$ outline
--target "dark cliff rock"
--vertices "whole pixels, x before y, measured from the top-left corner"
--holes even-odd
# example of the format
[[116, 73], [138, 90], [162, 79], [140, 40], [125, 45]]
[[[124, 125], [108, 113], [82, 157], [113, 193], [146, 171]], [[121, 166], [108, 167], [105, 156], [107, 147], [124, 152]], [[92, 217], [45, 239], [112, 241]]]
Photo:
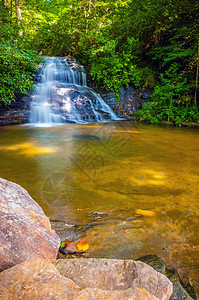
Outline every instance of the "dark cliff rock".
[[98, 93], [100, 94], [103, 99], [119, 117], [129, 119], [133, 119], [133, 115], [136, 110], [140, 108], [142, 104], [146, 102], [151, 101], [151, 97], [152, 91], [145, 86], [138, 88], [136, 88], [133, 84], [129, 84], [129, 85], [130, 86], [126, 87], [125, 86], [121, 88], [121, 92], [119, 96], [119, 99], [117, 99], [116, 95], [113, 91], [109, 91], [105, 90], [100, 87], [96, 87], [94, 82], [89, 74], [88, 73], [87, 78], [88, 86], [90, 87]]
[[17, 93], [17, 98], [16, 100], [12, 102], [12, 104], [8, 106], [3, 103], [0, 103], [0, 126], [10, 125], [21, 124], [25, 123], [28, 121], [30, 106], [30, 95], [24, 95]]
[[113, 110], [118, 116], [118, 117], [127, 118], [133, 118], [133, 114], [137, 109], [141, 107], [141, 104], [145, 102], [150, 101], [150, 96], [152, 92], [146, 88], [144, 86], [142, 89], [138, 89], [133, 86], [134, 85], [129, 85], [128, 88], [124, 87], [121, 88], [121, 93], [118, 100], [116, 97], [115, 93], [111, 92], [102, 92], [100, 93], [103, 99]]
[[[23, 94], [18, 91], [15, 91], [15, 98], [17, 98], [13, 100], [10, 105], [6, 105], [2, 102], [0, 100], [0, 126], [4, 126], [22, 124], [27, 123], [29, 118], [30, 105], [31, 101], [31, 95], [33, 90], [29, 90], [28, 89], [27, 94]], [[34, 73], [34, 80], [35, 84], [41, 80], [41, 73], [40, 71], [42, 67], [42, 63], [37, 68]]]

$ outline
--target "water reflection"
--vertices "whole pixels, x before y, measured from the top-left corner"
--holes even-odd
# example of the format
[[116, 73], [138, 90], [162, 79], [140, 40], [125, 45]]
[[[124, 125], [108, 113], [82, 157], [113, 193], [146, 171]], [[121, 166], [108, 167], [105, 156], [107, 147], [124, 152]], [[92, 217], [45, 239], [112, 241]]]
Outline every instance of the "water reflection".
[[[196, 286], [199, 281], [199, 263], [197, 259], [192, 259], [192, 272], [189, 266], [190, 262], [182, 260], [175, 261], [176, 251], [183, 254], [189, 251], [194, 258], [199, 244], [198, 228], [199, 220], [199, 170], [198, 155], [199, 151], [199, 132], [194, 129], [182, 129], [140, 125], [129, 122], [83, 125], [67, 125], [59, 127], [43, 128], [33, 128], [22, 126], [0, 128], [0, 161], [1, 165], [0, 176], [7, 179], [18, 183], [28, 190], [32, 197], [39, 203], [50, 218], [70, 225], [79, 226], [79, 231], [87, 240], [91, 246], [88, 255], [100, 257], [136, 258], [141, 255], [154, 254], [159, 256], [167, 263], [177, 268], [185, 268], [193, 278]], [[71, 226], [69, 231], [63, 231], [66, 236], [71, 234]], [[26, 155], [23, 151], [30, 151], [33, 155]], [[29, 145], [24, 147], [15, 145]]]
[[7, 152], [11, 151], [15, 151], [19, 154], [29, 156], [34, 156], [39, 154], [54, 153], [56, 152], [56, 150], [49, 147], [40, 147], [33, 144], [29, 144], [25, 143], [24, 144], [20, 144], [4, 147], [1, 148], [1, 150], [3, 150]]

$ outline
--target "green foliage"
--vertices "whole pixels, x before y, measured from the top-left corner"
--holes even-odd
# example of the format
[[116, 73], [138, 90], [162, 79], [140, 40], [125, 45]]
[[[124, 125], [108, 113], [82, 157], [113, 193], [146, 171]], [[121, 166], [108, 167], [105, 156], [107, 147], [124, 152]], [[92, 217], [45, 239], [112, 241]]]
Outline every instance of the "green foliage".
[[15, 91], [17, 90], [22, 93], [26, 93], [28, 89], [33, 88], [33, 73], [35, 70], [35, 65], [39, 64], [40, 60], [37, 54], [33, 51], [21, 48], [14, 44], [9, 42], [4, 42], [0, 47], [0, 84], [1, 82], [0, 89], [0, 98], [5, 104], [9, 104], [13, 100], [15, 99]]
[[[76, 57], [86, 66], [97, 86], [114, 91], [119, 99], [121, 87], [133, 83], [136, 88], [148, 87], [153, 90], [152, 101], [143, 105], [142, 110], [136, 113], [137, 117], [148, 122], [157, 123], [165, 122], [179, 124], [186, 119], [190, 121], [197, 120], [198, 116], [197, 109], [194, 105], [194, 96], [198, 91], [198, 86], [196, 78], [198, 58], [198, 44], [199, 36], [198, 29], [199, 7], [197, 1], [191, 0], [78, 0], [25, 0], [21, 1], [3, 0], [0, 5], [0, 24], [2, 28], [1, 35], [1, 62], [2, 74], [0, 79], [1, 87], [1, 99], [5, 102], [9, 102], [13, 97], [15, 88], [22, 91], [31, 86], [34, 67], [37, 63], [37, 56], [31, 50], [43, 50], [44, 55], [51, 55], [62, 56], [67, 55]], [[7, 44], [6, 40], [14, 43]]]
[[197, 107], [192, 105], [188, 104], [184, 106], [173, 106], [175, 105], [169, 106], [163, 103], [162, 105], [157, 102], [146, 102], [148, 103], [144, 103], [142, 109], [138, 110], [135, 112], [134, 116], [137, 120], [147, 122], [145, 123], [158, 124], [165, 123], [174, 125], [178, 126], [182, 126], [184, 124], [195, 122], [199, 121], [199, 111]]
[[135, 117], [139, 120], [154, 124], [163, 123], [174, 124], [178, 126], [186, 122], [193, 122], [198, 120], [199, 116], [199, 112], [197, 106], [193, 106], [191, 102], [192, 97], [190, 96], [193, 86], [189, 83], [185, 72], [180, 72], [181, 65], [177, 63], [172, 63], [169, 68], [165, 70], [165, 72], [160, 74], [160, 79], [159, 84], [155, 85], [154, 91], [152, 95], [152, 102], [145, 103], [140, 110], [135, 113]]
[[187, 78], [185, 74], [179, 72], [179, 66], [177, 63], [173, 63], [165, 72], [160, 74], [160, 80], [159, 84], [155, 86], [153, 96], [152, 94], [152, 99], [161, 103], [164, 103], [169, 105], [175, 102], [176, 104], [180, 104], [187, 100], [189, 97], [189, 92], [192, 87], [188, 82]]
[[16, 99], [15, 92], [17, 91], [21, 93], [27, 93], [27, 90], [34, 87], [33, 83], [34, 71], [36, 70], [36, 66], [41, 62], [41, 58], [38, 56], [37, 51], [31, 49], [31, 40], [26, 37], [28, 31], [25, 27], [26, 22], [22, 22], [22, 18], [27, 21], [24, 17], [23, 13], [20, 6], [21, 1], [12, 1], [9, 0], [5, 1], [1, 1], [0, 10], [2, 13], [0, 20], [0, 89], [0, 99], [5, 105], [9, 104]]

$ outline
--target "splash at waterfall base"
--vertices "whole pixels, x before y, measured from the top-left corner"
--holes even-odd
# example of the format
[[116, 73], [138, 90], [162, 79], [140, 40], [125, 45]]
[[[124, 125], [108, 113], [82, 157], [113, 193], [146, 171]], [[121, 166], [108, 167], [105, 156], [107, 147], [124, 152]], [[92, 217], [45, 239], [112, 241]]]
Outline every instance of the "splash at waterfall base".
[[[82, 66], [73, 59], [67, 57], [61, 59], [58, 68], [61, 74], [57, 75], [57, 70], [49, 76], [54, 76], [56, 83], [53, 89], [52, 82], [49, 83], [43, 82], [43, 88], [42, 86], [45, 65], [42, 71], [36, 70], [34, 81], [35, 79], [36, 90], [28, 91], [27, 95], [22, 95], [16, 91], [16, 99], [11, 105], [7, 106], [0, 104], [0, 126], [21, 124], [35, 121], [29, 119], [30, 107], [45, 118], [46, 118], [46, 122], [51, 122], [53, 117], [53, 122], [62, 123], [77, 123], [105, 121], [116, 118], [116, 116], [128, 119], [132, 117], [135, 110], [139, 107], [141, 102], [145, 102], [149, 99], [150, 93], [144, 89], [140, 90], [136, 89], [132, 86], [122, 88], [119, 100], [116, 99], [116, 95], [112, 92], [95, 88], [93, 80], [88, 75], [88, 86], [86, 86], [86, 75]], [[38, 92], [38, 88], [43, 94], [44, 98], [46, 97], [50, 98], [47, 102], [43, 101], [43, 104], [38, 108], [35, 97]], [[49, 85], [49, 91], [45, 93], [46, 84]], [[64, 77], [69, 70], [69, 77], [64, 79]], [[51, 111], [51, 117], [45, 117], [49, 115], [49, 111]], [[98, 96], [102, 104], [104, 105], [100, 106]], [[69, 81], [66, 86], [65, 81]], [[71, 119], [71, 112], [73, 116]], [[92, 106], [94, 106], [94, 112]]]

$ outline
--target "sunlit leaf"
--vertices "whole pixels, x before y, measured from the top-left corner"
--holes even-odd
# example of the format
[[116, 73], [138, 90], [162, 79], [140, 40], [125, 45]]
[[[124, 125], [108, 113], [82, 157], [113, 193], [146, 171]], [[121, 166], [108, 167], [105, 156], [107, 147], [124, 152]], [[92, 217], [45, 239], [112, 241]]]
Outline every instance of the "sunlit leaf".
[[85, 241], [81, 241], [77, 243], [76, 246], [79, 252], [80, 251], [84, 251], [88, 250], [89, 246], [89, 244]]
[[69, 241], [67, 240], [62, 242], [61, 242], [60, 246], [63, 248], [64, 248], [68, 247], [69, 243]]
[[144, 216], [152, 216], [150, 217], [155, 216], [156, 216], [156, 213], [152, 211], [148, 210], [137, 209], [135, 212], [137, 214]]

